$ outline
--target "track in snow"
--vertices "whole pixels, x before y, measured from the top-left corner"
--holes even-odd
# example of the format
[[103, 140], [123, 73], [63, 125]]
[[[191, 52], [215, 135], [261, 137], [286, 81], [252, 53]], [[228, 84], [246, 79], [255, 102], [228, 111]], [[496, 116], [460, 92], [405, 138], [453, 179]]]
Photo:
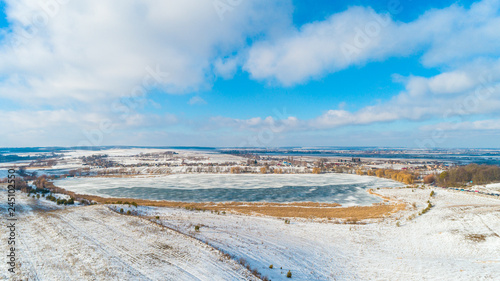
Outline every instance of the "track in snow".
[[[200, 241], [159, 226], [140, 218], [116, 214], [104, 206], [77, 207], [64, 209], [44, 201], [27, 198], [19, 198], [17, 241], [17, 258], [22, 264], [16, 275], [9, 275], [5, 262], [0, 267], [0, 280], [157, 280], [257, 280], [250, 272], [234, 261], [223, 257], [221, 253]], [[0, 200], [5, 200], [5, 191], [1, 190]], [[1, 228], [0, 235], [5, 238], [6, 230]], [[5, 217], [6, 208], [1, 208], [2, 217]]]

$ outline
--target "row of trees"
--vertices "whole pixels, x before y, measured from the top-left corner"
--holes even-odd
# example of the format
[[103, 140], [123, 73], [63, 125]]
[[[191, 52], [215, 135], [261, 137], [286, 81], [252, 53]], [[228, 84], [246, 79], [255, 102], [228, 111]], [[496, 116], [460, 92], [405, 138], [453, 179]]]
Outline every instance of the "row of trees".
[[381, 178], [386, 178], [401, 182], [407, 184], [412, 184], [414, 183], [417, 176], [413, 173], [404, 170], [382, 169], [364, 171], [360, 169], [356, 171], [356, 174], [360, 175], [364, 175], [375, 176]]
[[31, 188], [27, 183], [26, 181], [21, 178], [16, 176], [15, 180], [14, 178], [15, 183], [12, 182], [12, 179], [10, 183], [8, 178], [6, 178], [0, 179], [0, 183], [7, 183], [15, 185], [15, 189], [18, 190], [28, 193], [31, 189]]
[[457, 167], [443, 172], [434, 178], [436, 182], [439, 186], [463, 186], [469, 183], [476, 184], [486, 184], [494, 182], [500, 182], [500, 167], [493, 165], [485, 165], [469, 164], [471, 165]]
[[[275, 174], [282, 174], [286, 173], [286, 170], [282, 168], [274, 168], [265, 166], [260, 168], [260, 173], [263, 174], [270, 174], [268, 173]], [[230, 173], [234, 174], [238, 174], [243, 172], [247, 172], [248, 170], [245, 169], [238, 166], [234, 167], [231, 167], [230, 172]], [[319, 174], [322, 172], [321, 168], [316, 167], [311, 170], [311, 173], [315, 174]]]

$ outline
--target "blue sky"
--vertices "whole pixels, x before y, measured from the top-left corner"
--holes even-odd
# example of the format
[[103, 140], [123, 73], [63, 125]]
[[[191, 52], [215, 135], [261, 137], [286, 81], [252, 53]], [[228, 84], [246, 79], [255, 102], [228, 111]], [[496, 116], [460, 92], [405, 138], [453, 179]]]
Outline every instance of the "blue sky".
[[59, 3], [55, 0], [41, 2], [0, 0], [0, 116], [3, 135], [0, 146], [150, 145], [181, 146], [387, 146], [433, 148], [440, 147], [499, 147], [500, 125], [500, 4], [499, 0], [467, 1], [317, 1], [265, 0], [247, 1], [162, 1], [156, 0], [96, 1]]

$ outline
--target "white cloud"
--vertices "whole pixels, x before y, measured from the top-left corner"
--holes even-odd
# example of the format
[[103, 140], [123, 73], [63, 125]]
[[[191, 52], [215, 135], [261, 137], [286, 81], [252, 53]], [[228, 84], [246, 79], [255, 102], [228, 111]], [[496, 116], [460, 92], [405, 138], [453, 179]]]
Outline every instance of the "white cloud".
[[214, 70], [215, 74], [224, 78], [225, 79], [229, 79], [233, 77], [237, 70], [238, 66], [238, 58], [225, 58], [227, 59], [218, 58], [214, 63]]
[[424, 131], [432, 131], [436, 130], [445, 131], [453, 131], [460, 130], [464, 131], [479, 130], [489, 130], [500, 131], [500, 119], [490, 119], [486, 120], [475, 121], [453, 122], [444, 122], [436, 124], [423, 126], [420, 129]]
[[199, 105], [208, 103], [204, 100], [204, 99], [198, 96], [195, 96], [191, 98], [188, 102], [188, 104], [193, 105], [199, 104], [197, 105]]
[[[245, 68], [255, 79], [275, 79], [285, 85], [291, 85], [305, 81], [312, 77], [319, 76], [345, 68], [352, 64], [365, 60], [367, 53], [380, 52], [375, 50], [383, 38], [380, 34], [390, 32], [394, 27], [392, 22], [377, 14], [371, 8], [353, 7], [344, 12], [333, 15], [324, 21], [307, 24], [276, 40], [264, 41], [255, 44], [251, 47]], [[367, 23], [373, 24], [376, 28], [372, 36], [367, 36], [364, 27], [372, 28]]]
[[458, 116], [465, 117], [484, 114], [498, 114], [500, 110], [500, 60], [490, 62], [483, 61], [469, 65], [455, 71], [443, 73], [430, 78], [420, 77], [409, 77], [404, 80], [406, 90], [395, 96], [391, 100], [375, 105], [365, 107], [355, 112], [351, 112], [344, 110], [330, 110], [309, 122], [310, 128], [331, 128], [350, 125], [357, 125], [396, 121], [404, 119], [418, 121], [434, 118], [445, 119], [450, 119]]
[[[343, 109], [343, 104], [340, 104], [340, 109], [329, 110], [312, 119], [306, 120], [293, 117], [293, 123], [290, 119], [285, 125], [287, 131], [302, 130], [321, 130], [356, 125], [364, 125], [402, 120], [420, 121], [435, 118], [443, 120], [468, 118], [472, 116], [484, 114], [498, 114], [500, 110], [500, 59], [498, 60], [481, 60], [464, 66], [456, 70], [439, 74], [428, 78], [415, 76], [405, 77], [400, 76], [395, 79], [405, 84], [406, 90], [395, 96], [388, 101], [365, 107], [353, 112]], [[258, 117], [244, 120], [220, 117], [213, 120], [221, 126], [243, 129], [261, 129], [272, 122], [279, 123], [285, 123], [285, 117], [281, 121], [268, 117], [264, 119]]]
[[264, 130], [269, 130], [274, 133], [278, 133], [292, 130], [296, 130], [302, 125], [302, 121], [298, 120], [296, 117], [290, 116], [283, 119], [277, 119], [271, 116], [265, 117], [267, 118], [256, 117], [248, 119], [241, 119], [225, 117], [219, 117], [212, 117], [209, 124], [208, 129], [221, 128], [235, 128], [239, 130], [246, 131], [252, 131], [256, 132]]
[[[147, 95], [148, 90], [159, 88], [169, 93], [187, 93], [208, 88], [214, 79], [214, 69], [221, 76], [230, 75], [235, 62], [221, 58], [237, 57], [240, 50], [246, 46], [247, 38], [255, 35], [266, 36], [288, 24], [291, 13], [291, 0], [267, 1], [262, 0], [246, 1], [224, 14], [224, 21], [220, 19], [211, 1], [113, 0], [104, 2], [95, 0], [83, 1], [55, 1], [6, 0], [6, 14], [10, 25], [9, 30], [1, 30], [3, 39], [0, 43], [0, 100], [7, 100], [21, 110], [0, 113], [4, 120], [17, 128], [2, 140], [15, 145], [58, 145], [62, 143], [75, 145], [85, 137], [85, 132], [99, 132], [102, 121], [108, 120], [117, 128], [102, 141], [108, 144], [125, 139], [134, 140], [134, 135], [142, 130], [161, 130], [180, 121], [173, 115], [153, 115], [137, 113], [148, 102]], [[128, 103], [119, 104], [123, 97]], [[17, 142], [22, 138], [25, 142]]]
[[458, 71], [450, 72], [441, 74], [434, 77], [429, 80], [428, 84], [429, 86], [429, 90], [435, 93], [440, 93], [447, 94], [452, 93], [462, 92], [469, 89], [474, 86], [474, 82], [470, 76], [466, 73]]
[[168, 113], [159, 115], [153, 114], [144, 114], [133, 112], [119, 116], [111, 114], [99, 113], [99, 111], [77, 111], [73, 109], [58, 109], [56, 110], [43, 110], [35, 111], [29, 110], [7, 111], [0, 110], [1, 130], [3, 134], [0, 140], [0, 147], [5, 146], [54, 146], [58, 145], [67, 146], [75, 146], [85, 143], [92, 145], [108, 145], [120, 143], [127, 144], [124, 140], [138, 134], [142, 131], [150, 131], [161, 132], [170, 126], [180, 123], [179, 117]]
[[375, 123], [380, 122], [393, 121], [401, 118], [398, 114], [398, 112], [394, 112], [383, 110], [379, 110], [383, 108], [373, 107], [368, 107], [355, 113], [353, 113], [343, 110], [330, 110], [321, 115], [313, 120], [309, 121], [309, 127], [322, 129], [323, 128], [332, 128], [350, 125], [361, 125]]
[[[253, 45], [249, 51], [249, 55], [244, 67], [255, 79], [266, 80], [275, 80], [286, 86], [290, 86], [356, 65], [376, 60], [380, 60], [390, 57], [407, 55], [423, 50], [423, 63], [428, 66], [455, 64], [480, 56], [500, 55], [500, 38], [497, 33], [500, 29], [499, 0], [485, 0], [474, 4], [468, 9], [455, 5], [439, 10], [431, 10], [412, 22], [406, 23], [394, 21], [388, 13], [376, 13], [373, 9], [365, 7], [352, 7], [345, 11], [332, 15], [326, 20], [307, 24], [277, 39], [264, 40]], [[443, 87], [443, 91], [452, 91]]]
[[[120, 131], [113, 134], [108, 143], [129, 137], [131, 141], [162, 131], [168, 126], [181, 123], [174, 114], [154, 115], [138, 113], [132, 110], [144, 106], [142, 102], [134, 103], [135, 98], [146, 102], [145, 94], [149, 88], [160, 88], [171, 93], [189, 93], [208, 88], [216, 77], [231, 79], [241, 66], [257, 80], [276, 80], [283, 85], [292, 86], [354, 65], [422, 52], [422, 64], [440, 69], [444, 72], [432, 77], [398, 76], [397, 80], [405, 85], [405, 90], [391, 99], [353, 112], [344, 108], [328, 110], [309, 120], [286, 116], [244, 119], [216, 117], [210, 119], [211, 126], [255, 132], [267, 129], [278, 132], [317, 130], [400, 120], [423, 120], [436, 117], [444, 119], [482, 114], [496, 115], [500, 110], [500, 61], [496, 59], [500, 53], [500, 35], [499, 0], [486, 0], [474, 4], [468, 9], [456, 5], [440, 10], [431, 10], [412, 22], [406, 23], [395, 21], [386, 13], [375, 13], [371, 8], [354, 7], [321, 21], [310, 23], [296, 29], [291, 26], [291, 1], [246, 1], [226, 12], [222, 21], [211, 1], [109, 0], [70, 1], [43, 9], [35, 0], [7, 0], [7, 13], [13, 32], [7, 34], [0, 47], [0, 99], [9, 100], [22, 104], [22, 111], [0, 111], [1, 122], [19, 128], [4, 138], [12, 143], [35, 136], [41, 140], [70, 139], [66, 143], [82, 139], [82, 132], [96, 129], [103, 120], [110, 120]], [[129, 97], [134, 105], [120, 116], [113, 112], [111, 105], [121, 97]], [[494, 119], [469, 123], [460, 121], [462, 128], [496, 128]], [[195, 95], [188, 104], [206, 103], [201, 97]], [[259, 37], [259, 41], [248, 48], [246, 39]], [[34, 24], [37, 20], [44, 20], [45, 15], [46, 22]], [[48, 105], [54, 110], [43, 110]]]
[[498, 56], [500, 53], [500, 39], [498, 35], [498, 30], [500, 30], [500, 18], [499, 14], [500, 6], [500, 1], [496, 0], [485, 0], [472, 4], [469, 10], [463, 8], [455, 5], [445, 9], [439, 10], [433, 10], [428, 12], [414, 24], [421, 27], [421, 32], [425, 32], [431, 35], [429, 39], [430, 47], [423, 56], [423, 64], [429, 66], [434, 66], [444, 64], [450, 64], [455, 65], [460, 62], [466, 62], [470, 59], [479, 56]]
[[131, 114], [127, 116], [123, 120], [123, 122], [117, 122], [117, 125], [121, 125], [125, 129], [141, 128], [144, 129], [159, 128], [163, 128], [173, 124], [177, 124], [179, 121], [175, 115], [171, 114], [164, 114], [160, 115], [150, 114], [144, 114], [134, 113], [136, 114]]
[[[146, 66], [169, 74], [155, 85], [171, 93], [191, 92], [210, 86], [212, 64], [220, 61], [220, 57], [231, 55], [246, 46], [246, 38], [256, 34], [266, 34], [288, 22], [289, 1], [245, 1], [224, 15], [222, 22], [211, 1], [112, 0], [104, 2], [95, 0], [83, 1], [69, 1], [44, 8], [37, 1], [21, 0], [7, 0], [6, 13], [13, 32], [8, 34], [0, 49], [0, 77], [4, 78], [0, 83], [0, 97], [30, 102], [55, 103], [66, 103], [76, 99], [85, 102], [99, 102], [105, 97], [118, 97], [127, 95], [149, 75]], [[221, 75], [229, 75], [232, 62], [228, 61]], [[218, 62], [219, 70], [224, 68]]]

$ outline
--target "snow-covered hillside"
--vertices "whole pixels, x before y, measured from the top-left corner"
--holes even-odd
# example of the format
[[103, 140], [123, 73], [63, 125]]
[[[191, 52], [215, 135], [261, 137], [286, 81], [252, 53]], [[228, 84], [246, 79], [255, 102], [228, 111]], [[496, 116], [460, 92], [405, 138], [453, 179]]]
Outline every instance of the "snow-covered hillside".
[[[250, 272], [237, 262], [241, 259], [253, 269], [273, 280], [287, 280], [286, 273], [290, 271], [294, 280], [495, 280], [500, 274], [500, 200], [470, 193], [436, 189], [432, 197], [430, 189], [391, 188], [377, 190], [378, 194], [408, 203], [408, 209], [383, 219], [372, 220], [366, 224], [339, 224], [332, 220], [298, 219], [291, 218], [290, 224], [279, 218], [216, 213], [167, 208], [120, 205], [104, 205], [65, 207], [56, 205], [43, 199], [34, 199], [18, 194], [17, 248], [16, 253], [19, 266], [16, 275], [8, 275], [6, 263], [0, 263], [0, 280], [90, 280], [257, 280]], [[132, 215], [119, 214], [118, 208], [134, 211]], [[433, 206], [428, 212], [421, 214], [428, 204], [429, 200]], [[6, 201], [6, 190], [1, 190], [0, 200]], [[7, 237], [6, 228], [0, 228], [0, 236]], [[1, 243], [2, 251], [7, 252], [6, 243]], [[2, 204], [1, 213], [5, 217], [6, 207]]]
[[[104, 205], [63, 209], [43, 199], [24, 198], [19, 193], [16, 251], [18, 266], [14, 275], [8, 273], [6, 262], [0, 263], [0, 280], [120, 280], [257, 280], [248, 270], [236, 262], [224, 256], [218, 251], [199, 241], [136, 217], [117, 214]], [[6, 227], [1, 227], [0, 232], [1, 237], [6, 237]], [[2, 253], [7, 253], [7, 243], [1, 243]], [[2, 190], [0, 200], [6, 201], [5, 190]], [[1, 214], [5, 218], [6, 208], [2, 204]]]
[[[430, 197], [430, 189], [381, 189], [377, 191], [383, 195], [405, 201], [416, 206], [383, 221], [364, 225], [351, 225], [292, 219], [291, 224], [286, 224], [283, 219], [234, 215], [219, 215], [206, 212], [195, 212], [177, 209], [141, 207], [144, 214], [152, 217], [159, 216], [162, 223], [196, 237], [237, 257], [246, 259], [250, 264], [272, 280], [286, 280], [285, 275], [288, 270], [299, 280], [493, 280], [500, 275], [500, 200], [436, 189], [434, 196]], [[428, 205], [427, 199], [434, 205], [429, 212], [419, 216], [418, 213]], [[195, 225], [201, 225], [199, 232], [194, 230]], [[273, 269], [268, 268], [273, 263]]]

